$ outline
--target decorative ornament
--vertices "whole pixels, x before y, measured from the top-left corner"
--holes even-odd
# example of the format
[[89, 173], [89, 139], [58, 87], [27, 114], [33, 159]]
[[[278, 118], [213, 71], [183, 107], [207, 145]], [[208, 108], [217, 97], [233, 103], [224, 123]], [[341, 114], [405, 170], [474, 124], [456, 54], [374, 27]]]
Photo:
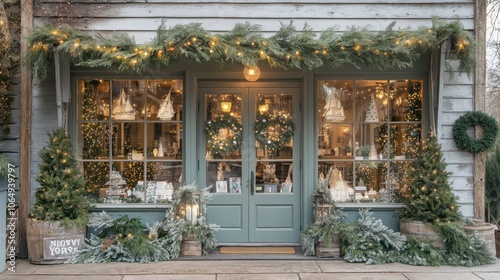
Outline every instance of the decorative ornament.
[[371, 99], [369, 100], [368, 109], [366, 116], [365, 122], [371, 123], [378, 122], [379, 122], [379, 119], [376, 107], [375, 99], [373, 93], [371, 96]]
[[257, 119], [254, 124], [255, 136], [256, 140], [260, 145], [262, 149], [266, 146], [273, 151], [278, 151], [291, 142], [294, 134], [295, 125], [291, 117], [287, 115], [283, 115], [277, 114], [272, 116], [268, 114], [261, 114]]
[[[497, 137], [499, 128], [496, 120], [492, 117], [480, 111], [474, 111], [472, 112], [468, 112], [457, 119], [453, 126], [453, 135], [456, 145], [461, 149], [473, 153], [477, 153], [486, 151], [492, 147], [493, 147]], [[468, 135], [467, 131], [470, 126], [475, 126], [478, 125], [483, 126], [484, 134], [480, 139], [474, 139]]]
[[228, 156], [232, 153], [240, 149], [243, 139], [242, 133], [243, 129], [242, 126], [235, 117], [228, 115], [224, 115], [213, 120], [206, 121], [205, 130], [207, 142], [207, 149], [214, 158], [221, 158], [225, 156]]
[[341, 103], [340, 96], [342, 91], [334, 87], [328, 87], [325, 83], [323, 86], [323, 93], [325, 101], [324, 111], [323, 115], [326, 121], [330, 121], [339, 122], [345, 120], [346, 117], [344, 113], [344, 109]]

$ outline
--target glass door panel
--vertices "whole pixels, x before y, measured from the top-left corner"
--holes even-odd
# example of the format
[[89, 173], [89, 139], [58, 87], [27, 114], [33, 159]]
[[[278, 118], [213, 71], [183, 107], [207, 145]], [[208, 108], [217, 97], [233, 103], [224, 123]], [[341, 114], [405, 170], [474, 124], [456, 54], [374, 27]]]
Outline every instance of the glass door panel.
[[292, 137], [298, 133], [299, 88], [260, 88], [254, 83], [251, 88], [243, 87], [230, 87], [231, 83], [214, 83], [222, 87], [200, 87], [200, 91], [203, 111], [199, 131], [204, 135], [204, 139], [200, 139], [199, 154], [204, 155], [201, 160], [200, 180], [213, 187], [214, 199], [208, 204], [207, 219], [222, 228], [217, 233], [218, 243], [298, 243], [300, 239], [300, 186], [296, 182], [300, 182], [300, 172], [293, 167], [299, 165], [297, 141]]

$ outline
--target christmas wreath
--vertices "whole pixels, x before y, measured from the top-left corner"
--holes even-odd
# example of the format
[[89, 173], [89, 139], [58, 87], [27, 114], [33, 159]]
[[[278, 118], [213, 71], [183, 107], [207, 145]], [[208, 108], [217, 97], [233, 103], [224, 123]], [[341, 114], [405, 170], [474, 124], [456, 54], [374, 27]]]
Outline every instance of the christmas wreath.
[[207, 138], [208, 149], [214, 158], [221, 158], [224, 156], [230, 155], [231, 153], [240, 149], [243, 140], [242, 131], [242, 126], [235, 117], [229, 115], [225, 115], [212, 120], [207, 121], [205, 125], [205, 131]]
[[287, 115], [282, 115], [278, 114], [274, 115], [266, 114], [261, 114], [257, 119], [254, 125], [256, 142], [257, 141], [263, 149], [266, 145], [270, 150], [275, 151], [279, 150], [290, 142], [293, 137], [294, 133], [295, 126], [291, 117]]
[[[475, 153], [486, 151], [492, 147], [496, 140], [498, 132], [498, 125], [495, 119], [482, 112], [475, 111], [473, 112], [469, 112], [458, 118], [453, 126], [453, 136], [456, 144], [460, 149]], [[484, 131], [484, 135], [478, 139], [474, 139], [468, 135], [467, 131], [470, 126], [474, 126], [479, 125], [483, 127]]]

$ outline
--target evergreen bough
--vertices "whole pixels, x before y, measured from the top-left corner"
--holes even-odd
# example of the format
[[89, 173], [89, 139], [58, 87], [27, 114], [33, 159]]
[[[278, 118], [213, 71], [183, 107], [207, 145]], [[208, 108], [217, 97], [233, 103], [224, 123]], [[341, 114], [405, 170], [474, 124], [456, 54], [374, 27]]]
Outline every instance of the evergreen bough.
[[35, 219], [46, 221], [59, 221], [64, 225], [86, 226], [89, 216], [88, 212], [89, 204], [85, 197], [85, 182], [81, 174], [74, 156], [71, 141], [64, 128], [56, 128], [50, 133], [48, 133], [49, 139], [46, 146], [40, 150], [39, 155], [42, 161], [39, 166], [40, 170], [36, 180], [40, 185], [36, 192], [34, 206], [30, 216]]

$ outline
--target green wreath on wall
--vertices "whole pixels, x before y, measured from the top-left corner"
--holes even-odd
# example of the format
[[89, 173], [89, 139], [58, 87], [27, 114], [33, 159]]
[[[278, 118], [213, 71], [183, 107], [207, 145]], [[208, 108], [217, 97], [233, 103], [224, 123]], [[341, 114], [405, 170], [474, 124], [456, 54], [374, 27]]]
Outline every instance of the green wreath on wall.
[[207, 121], [205, 125], [205, 131], [207, 139], [208, 150], [214, 158], [223, 158], [224, 156], [228, 156], [232, 153], [240, 149], [242, 144], [243, 138], [242, 133], [243, 129], [242, 126], [234, 116], [224, 115], [211, 120]]
[[[453, 136], [456, 144], [460, 149], [468, 151], [472, 153], [477, 153], [486, 151], [493, 147], [497, 137], [499, 128], [496, 120], [492, 117], [480, 111], [474, 111], [472, 112], [468, 112], [457, 119], [453, 126]], [[478, 125], [483, 126], [484, 134], [480, 139], [474, 139], [468, 135], [467, 131], [470, 126], [475, 126]]]
[[281, 149], [285, 146], [290, 143], [294, 135], [295, 125], [291, 117], [287, 115], [282, 115], [278, 114], [274, 115], [266, 114], [261, 114], [256, 120], [254, 124], [255, 136], [256, 141], [260, 144], [260, 147], [263, 148], [266, 146], [273, 151], [277, 151]]

